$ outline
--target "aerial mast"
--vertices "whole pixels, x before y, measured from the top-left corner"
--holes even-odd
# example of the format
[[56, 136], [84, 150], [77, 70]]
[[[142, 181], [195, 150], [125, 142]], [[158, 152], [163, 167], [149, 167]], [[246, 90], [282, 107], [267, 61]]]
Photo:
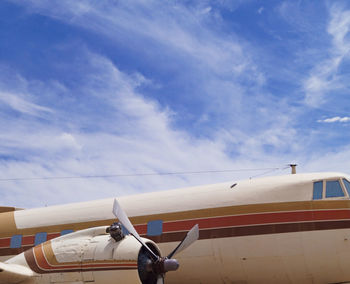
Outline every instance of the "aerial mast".
[[291, 174], [296, 174], [296, 168], [297, 164], [289, 164], [289, 165], [291, 168]]

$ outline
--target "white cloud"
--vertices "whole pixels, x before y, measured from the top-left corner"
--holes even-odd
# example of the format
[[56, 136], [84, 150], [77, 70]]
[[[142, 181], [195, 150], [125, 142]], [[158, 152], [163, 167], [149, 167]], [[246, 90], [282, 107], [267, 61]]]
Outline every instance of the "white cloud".
[[74, 148], [80, 150], [82, 147], [77, 141], [75, 137], [72, 134], [68, 133], [62, 133], [58, 138], [63, 146], [66, 146], [68, 148]]
[[22, 113], [35, 116], [42, 116], [44, 112], [45, 113], [52, 113], [53, 111], [49, 108], [30, 102], [24, 99], [25, 95], [21, 94], [17, 94], [6, 92], [1, 92], [0, 90], [0, 101], [7, 105], [14, 110], [15, 110]]
[[219, 71], [217, 64], [219, 63], [224, 64], [220, 68], [245, 62], [243, 50], [239, 44], [229, 39], [225, 39], [205, 28], [203, 19], [209, 20], [211, 8], [207, 7], [198, 11], [187, 7], [179, 3], [175, 4], [164, 3], [161, 1], [148, 1], [144, 2], [136, 1], [120, 2], [113, 5], [108, 5], [109, 9], [105, 9], [107, 4], [103, 1], [99, 3], [90, 1], [64, 1], [29, 1], [25, 3], [18, 1], [19, 4], [24, 5], [36, 12], [43, 13], [69, 23], [80, 26], [103, 34], [109, 37], [116, 38], [119, 33], [132, 33], [137, 35], [137, 37], [144, 36], [155, 40], [160, 43], [168, 45], [169, 47], [178, 49], [182, 52], [188, 53], [211, 66]]
[[330, 92], [345, 88], [348, 85], [347, 78], [344, 82], [338, 72], [340, 66], [348, 57], [350, 49], [350, 43], [347, 37], [350, 26], [350, 10], [345, 10], [337, 4], [332, 5], [330, 11], [330, 20], [327, 31], [333, 41], [331, 47], [328, 51], [328, 57], [315, 65], [308, 77], [304, 81], [303, 86], [305, 93], [305, 103], [310, 106], [317, 107], [321, 105], [326, 101], [326, 97]]
[[341, 172], [349, 174], [350, 162], [350, 152], [348, 149], [348, 145], [344, 147], [338, 148], [328, 152], [320, 152], [317, 154], [310, 155], [308, 161], [300, 165], [300, 171], [311, 171], [315, 172], [318, 171], [323, 172], [328, 171], [337, 172]]
[[[182, 116], [191, 116], [194, 125], [206, 127], [206, 136], [215, 136], [218, 128], [226, 128], [229, 124], [233, 129], [239, 127], [250, 129], [258, 119], [261, 128], [269, 128], [271, 124], [271, 119], [278, 109], [279, 114], [283, 113], [286, 115], [289, 111], [283, 102], [277, 106], [276, 97], [269, 96], [262, 89], [266, 83], [265, 75], [259, 68], [254, 59], [254, 47], [250, 45], [242, 38], [238, 38], [234, 32], [224, 32], [222, 20], [212, 9], [208, 9], [209, 5], [187, 6], [178, 2], [174, 3], [161, 1], [121, 1], [115, 2], [106, 9], [106, 1], [61, 1], [14, 1], [26, 7], [33, 13], [39, 13], [79, 27], [98, 33], [117, 45], [144, 46], [141, 50], [146, 50], [146, 55], [153, 54], [154, 65], [164, 65], [161, 69], [171, 71], [175, 76], [169, 80], [173, 84], [190, 86], [188, 93], [178, 92], [178, 101], [185, 101], [181, 106], [183, 110]], [[270, 105], [276, 105], [274, 110], [270, 109], [270, 113], [256, 111], [261, 107], [268, 109]], [[138, 106], [137, 99], [133, 99], [134, 105], [128, 103], [127, 108]], [[221, 5], [231, 8], [227, 1], [222, 1]], [[211, 117], [211, 120], [203, 120], [203, 114]], [[245, 1], [235, 1], [235, 7]], [[166, 89], [164, 85], [164, 96], [169, 95]], [[257, 58], [265, 57], [258, 53]], [[200, 111], [196, 108], [197, 104], [201, 107]], [[124, 112], [123, 107], [118, 110]]]
[[350, 117], [343, 117], [335, 116], [337, 117], [327, 118], [322, 120], [318, 120], [318, 122], [330, 123], [339, 122], [343, 123], [348, 122], [350, 121]]
[[[303, 137], [294, 127], [294, 109], [284, 99], [277, 99], [261, 89], [265, 82], [264, 75], [250, 58], [250, 46], [232, 34], [222, 34], [210, 25], [214, 23], [211, 8], [197, 11], [178, 4], [149, 1], [135, 3], [131, 1], [120, 1], [120, 6], [106, 8], [103, 1], [92, 2], [72, 1], [18, 1], [22, 6], [32, 2], [30, 9], [58, 20], [94, 31], [113, 40], [117, 37], [139, 40], [139, 46], [156, 54], [165, 46], [164, 59], [170, 54], [172, 63], [181, 63], [181, 75], [187, 76], [195, 75], [196, 92], [199, 102], [204, 102], [195, 125], [210, 123], [213, 117], [220, 117], [210, 129], [195, 135], [175, 127], [176, 111], [169, 106], [162, 106], [155, 100], [145, 96], [139, 87], [153, 82], [139, 74], [128, 74], [122, 71], [108, 58], [87, 51], [82, 47], [80, 63], [72, 62], [70, 68], [73, 75], [78, 69], [84, 83], [75, 88], [66, 86], [58, 80], [53, 84], [45, 82], [29, 81], [24, 84], [46, 92], [34, 91], [29, 87], [11, 92], [16, 96], [26, 92], [40, 102], [44, 99], [38, 95], [45, 93], [50, 97], [52, 113], [44, 123], [38, 119], [9, 121], [0, 126], [0, 155], [5, 157], [0, 164], [0, 177], [30, 177], [95, 175], [175, 172], [226, 169], [258, 168], [284, 165], [293, 160], [303, 162], [310, 148], [306, 147], [318, 133]], [[229, 173], [222, 175], [154, 176], [111, 179], [82, 179], [32, 182], [10, 181], [3, 184], [2, 202], [23, 207], [76, 201], [222, 181], [242, 179], [257, 174], [251, 173]], [[310, 92], [323, 90], [322, 82], [317, 76], [307, 84]], [[59, 91], [70, 97], [69, 102], [61, 101]], [[188, 113], [197, 110], [197, 100], [189, 109]]]
[[[19, 4], [23, 5], [33, 12], [47, 15], [72, 25], [79, 26], [105, 36], [115, 42], [127, 40], [131, 42], [135, 41], [134, 45], [142, 45], [146, 42], [152, 48], [152, 52], [156, 54], [163, 54], [165, 58], [170, 55], [169, 60], [184, 62], [183, 73], [189, 68], [189, 72], [203, 72], [206, 77], [209, 73], [211, 78], [221, 82], [229, 81], [239, 85], [239, 79], [246, 78], [252, 79], [255, 85], [264, 84], [264, 75], [255, 64], [249, 50], [254, 48], [233, 33], [228, 34], [220, 32], [215, 26], [221, 27], [216, 13], [212, 13], [210, 6], [206, 6], [201, 9], [194, 7], [183, 5], [179, 2], [175, 3], [160, 1], [117, 1], [113, 5], [107, 4], [103, 1], [33, 1], [13, 1]], [[205, 95], [215, 101], [216, 97], [209, 92]], [[157, 62], [158, 65], [166, 63]], [[220, 4], [226, 6], [226, 2]], [[236, 2], [235, 6], [240, 3]]]
[[[80, 86], [79, 91], [70, 89], [62, 84], [57, 89], [51, 88], [49, 96], [53, 99], [52, 114], [43, 121], [34, 117], [14, 120], [10, 119], [0, 125], [0, 155], [5, 158], [0, 161], [0, 179], [19, 178], [99, 175], [141, 173], [155, 173], [262, 167], [272, 164], [270, 160], [261, 159], [261, 152], [255, 156], [253, 162], [248, 159], [232, 159], [227, 151], [227, 143], [233, 141], [223, 137], [219, 132], [215, 139], [195, 138], [185, 132], [172, 127], [172, 110], [160, 106], [156, 101], [147, 99], [137, 91], [139, 85], [148, 80], [139, 75], [129, 75], [122, 72], [107, 58], [91, 53], [85, 53], [86, 59], [84, 85]], [[111, 179], [86, 179], [15, 181], [1, 181], [1, 199], [4, 204], [28, 207], [116, 196], [146, 191], [150, 191], [229, 180], [235, 180], [250, 176], [260, 172], [255, 172], [198, 175], [130, 177]], [[91, 118], [76, 110], [72, 112], [76, 107], [70, 101], [62, 106], [54, 103], [58, 98], [62, 87], [66, 93], [74, 93], [78, 97], [84, 93], [84, 100], [79, 99], [79, 105], [84, 108], [95, 108], [97, 103], [103, 107], [99, 113], [96, 109]], [[272, 133], [265, 137], [250, 138], [251, 149], [258, 147], [264, 142], [277, 143]], [[36, 91], [46, 84], [40, 82], [32, 82], [20, 79]], [[27, 87], [28, 94], [33, 98], [39, 99], [37, 94]], [[87, 119], [91, 125], [91, 131], [86, 131], [84, 127]], [[283, 159], [277, 158], [274, 162], [279, 162]], [[241, 137], [237, 143], [244, 142]], [[112, 108], [107, 112], [106, 107]], [[19, 95], [13, 92], [13, 96]]]
[[334, 53], [338, 54], [341, 57], [348, 55], [350, 48], [350, 43], [347, 37], [348, 32], [349, 34], [350, 24], [350, 10], [345, 10], [340, 5], [334, 4], [331, 9], [331, 20], [328, 29], [329, 34], [333, 36], [333, 43], [335, 48]]

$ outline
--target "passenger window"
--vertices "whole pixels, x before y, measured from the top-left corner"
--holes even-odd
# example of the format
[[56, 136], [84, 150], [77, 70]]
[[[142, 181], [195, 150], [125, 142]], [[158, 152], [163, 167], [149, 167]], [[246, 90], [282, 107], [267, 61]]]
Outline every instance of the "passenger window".
[[42, 233], [37, 233], [35, 236], [35, 244], [34, 242], [35, 246], [36, 246], [44, 242], [46, 242], [47, 238], [47, 233], [45, 232], [40, 232]]
[[322, 199], [323, 187], [323, 181], [317, 181], [319, 182], [314, 182], [313, 193], [313, 200], [315, 200]]
[[147, 227], [147, 235], [150, 236], [157, 236], [162, 234], [162, 227], [163, 223], [162, 220], [156, 220], [152, 221], [149, 221]]
[[74, 231], [69, 229], [67, 230], [62, 230], [60, 234], [62, 236], [73, 232]]
[[12, 237], [10, 243], [10, 248], [20, 248], [22, 244], [22, 235], [15, 235], [13, 236]]
[[344, 195], [344, 193], [342, 189], [339, 181], [327, 181], [326, 184], [326, 198], [339, 197], [343, 197]]
[[344, 179], [343, 178], [343, 182], [347, 191], [350, 197], [350, 182], [348, 180]]

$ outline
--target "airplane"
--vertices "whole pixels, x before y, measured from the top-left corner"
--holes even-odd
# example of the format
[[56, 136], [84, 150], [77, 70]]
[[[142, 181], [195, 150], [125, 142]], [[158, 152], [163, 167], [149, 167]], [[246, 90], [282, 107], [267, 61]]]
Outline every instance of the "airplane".
[[93, 283], [97, 284], [136, 283], [148, 284], [195, 283], [350, 283], [350, 175], [329, 172], [285, 175], [252, 179], [127, 196], [87, 202], [22, 210], [10, 207], [0, 207], [0, 279], [0, 283], [42, 284], [47, 283], [73, 284]]

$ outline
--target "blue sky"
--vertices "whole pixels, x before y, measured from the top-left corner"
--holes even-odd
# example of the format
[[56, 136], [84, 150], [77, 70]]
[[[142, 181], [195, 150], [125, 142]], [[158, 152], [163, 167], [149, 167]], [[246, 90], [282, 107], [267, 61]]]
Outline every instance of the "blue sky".
[[[348, 172], [350, 164], [349, 131], [350, 120], [349, 105], [350, 5], [345, 1], [143, 1], [74, 1], [6, 0], [0, 2], [0, 179], [194, 171], [282, 167], [291, 162], [298, 162], [298, 172], [325, 171]], [[261, 172], [260, 171], [209, 174], [54, 180], [22, 180], [0, 181], [0, 195], [3, 205], [31, 207], [78, 201], [248, 178]], [[289, 173], [282, 170], [272, 174]]]

